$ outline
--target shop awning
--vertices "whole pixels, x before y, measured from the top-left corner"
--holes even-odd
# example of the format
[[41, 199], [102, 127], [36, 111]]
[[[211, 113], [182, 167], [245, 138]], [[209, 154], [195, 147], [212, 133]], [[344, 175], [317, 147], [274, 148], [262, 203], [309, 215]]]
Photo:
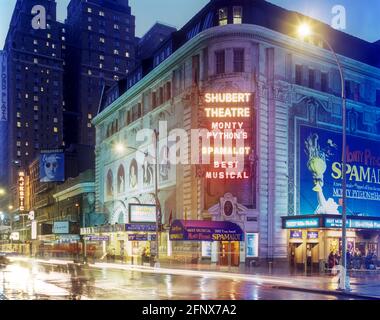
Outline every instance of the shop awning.
[[174, 220], [171, 226], [169, 234], [172, 241], [243, 241], [244, 237], [242, 229], [237, 224], [227, 221], [217, 221], [195, 220]]

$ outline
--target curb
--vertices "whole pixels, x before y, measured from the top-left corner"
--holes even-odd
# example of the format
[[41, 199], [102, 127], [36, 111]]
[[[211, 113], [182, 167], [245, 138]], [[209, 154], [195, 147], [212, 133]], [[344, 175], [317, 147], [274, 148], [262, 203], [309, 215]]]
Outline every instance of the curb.
[[271, 287], [276, 289], [283, 290], [289, 290], [312, 293], [329, 295], [340, 296], [344, 296], [348, 297], [359, 298], [367, 300], [380, 300], [380, 297], [371, 296], [358, 294], [354, 293], [339, 291], [328, 290], [318, 289], [310, 289], [297, 287], [277, 286], [273, 286]]

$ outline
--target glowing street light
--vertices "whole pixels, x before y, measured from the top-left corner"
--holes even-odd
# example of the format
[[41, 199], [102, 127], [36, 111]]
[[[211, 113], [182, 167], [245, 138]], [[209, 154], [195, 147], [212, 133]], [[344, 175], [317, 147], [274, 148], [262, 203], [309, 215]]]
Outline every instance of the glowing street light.
[[8, 208], [9, 210], [13, 210], [14, 207], [11, 205], [9, 205]]
[[5, 189], [1, 188], [0, 189], [0, 196], [2, 196], [6, 194], [6, 193]]
[[302, 23], [298, 28], [298, 34], [300, 38], [304, 38], [309, 36], [312, 35], [312, 30], [309, 24], [305, 23]]
[[116, 153], [120, 154], [124, 153], [125, 149], [125, 147], [122, 143], [118, 143], [114, 146]]
[[[346, 168], [347, 164], [346, 149], [346, 97], [345, 86], [344, 71], [342, 65], [338, 56], [329, 42], [321, 34], [313, 32], [310, 26], [306, 23], [302, 23], [298, 28], [298, 34], [300, 38], [304, 38], [312, 35], [312, 36], [320, 38], [326, 45], [333, 55], [337, 64], [339, 71], [341, 83], [342, 114], [342, 167]], [[343, 173], [342, 182], [342, 259], [341, 257], [342, 277], [340, 278], [339, 289], [342, 290], [350, 290], [350, 282], [349, 277], [346, 270], [347, 264], [347, 208], [346, 203], [347, 193], [347, 175]]]

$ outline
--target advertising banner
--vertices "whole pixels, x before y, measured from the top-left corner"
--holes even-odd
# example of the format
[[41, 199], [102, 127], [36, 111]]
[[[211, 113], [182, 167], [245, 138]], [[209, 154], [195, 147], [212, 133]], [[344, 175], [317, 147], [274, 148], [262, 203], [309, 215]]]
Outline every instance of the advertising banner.
[[40, 182], [63, 182], [65, 179], [65, 171], [64, 153], [61, 151], [54, 150], [56, 151], [41, 151], [40, 158]]
[[[342, 182], [343, 173], [342, 158], [342, 137], [341, 133], [305, 126], [300, 126], [299, 136], [300, 140], [300, 153], [299, 166], [300, 214], [341, 214]], [[346, 173], [347, 181], [347, 214], [365, 216], [380, 217], [380, 141], [371, 140], [347, 135], [346, 157], [347, 161]]]

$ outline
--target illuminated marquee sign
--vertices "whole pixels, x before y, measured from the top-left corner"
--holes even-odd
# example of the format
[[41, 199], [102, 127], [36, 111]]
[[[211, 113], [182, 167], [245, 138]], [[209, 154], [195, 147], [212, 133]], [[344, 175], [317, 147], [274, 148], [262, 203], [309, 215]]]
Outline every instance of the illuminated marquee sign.
[[19, 200], [19, 209], [20, 211], [24, 211], [25, 209], [25, 172], [21, 171], [18, 173], [19, 179], [18, 177], [18, 182]]
[[310, 219], [304, 218], [306, 219], [296, 219], [286, 220], [285, 223], [285, 228], [289, 229], [290, 228], [302, 228], [319, 227], [320, 225], [320, 219], [318, 218], [308, 218]]
[[208, 165], [205, 174], [206, 179], [249, 179], [250, 173], [246, 165], [252, 152], [251, 142], [252, 128], [251, 124], [252, 114], [252, 93], [206, 93], [204, 96], [204, 108], [203, 108], [206, 125], [209, 130], [208, 137], [210, 145], [206, 146], [202, 145], [202, 157], [209, 156], [210, 165]]
[[[347, 228], [360, 229], [380, 229], [380, 221], [376, 220], [375, 220], [347, 219]], [[326, 218], [324, 222], [324, 226], [327, 228], [341, 228], [342, 226], [342, 219], [340, 218]]]

